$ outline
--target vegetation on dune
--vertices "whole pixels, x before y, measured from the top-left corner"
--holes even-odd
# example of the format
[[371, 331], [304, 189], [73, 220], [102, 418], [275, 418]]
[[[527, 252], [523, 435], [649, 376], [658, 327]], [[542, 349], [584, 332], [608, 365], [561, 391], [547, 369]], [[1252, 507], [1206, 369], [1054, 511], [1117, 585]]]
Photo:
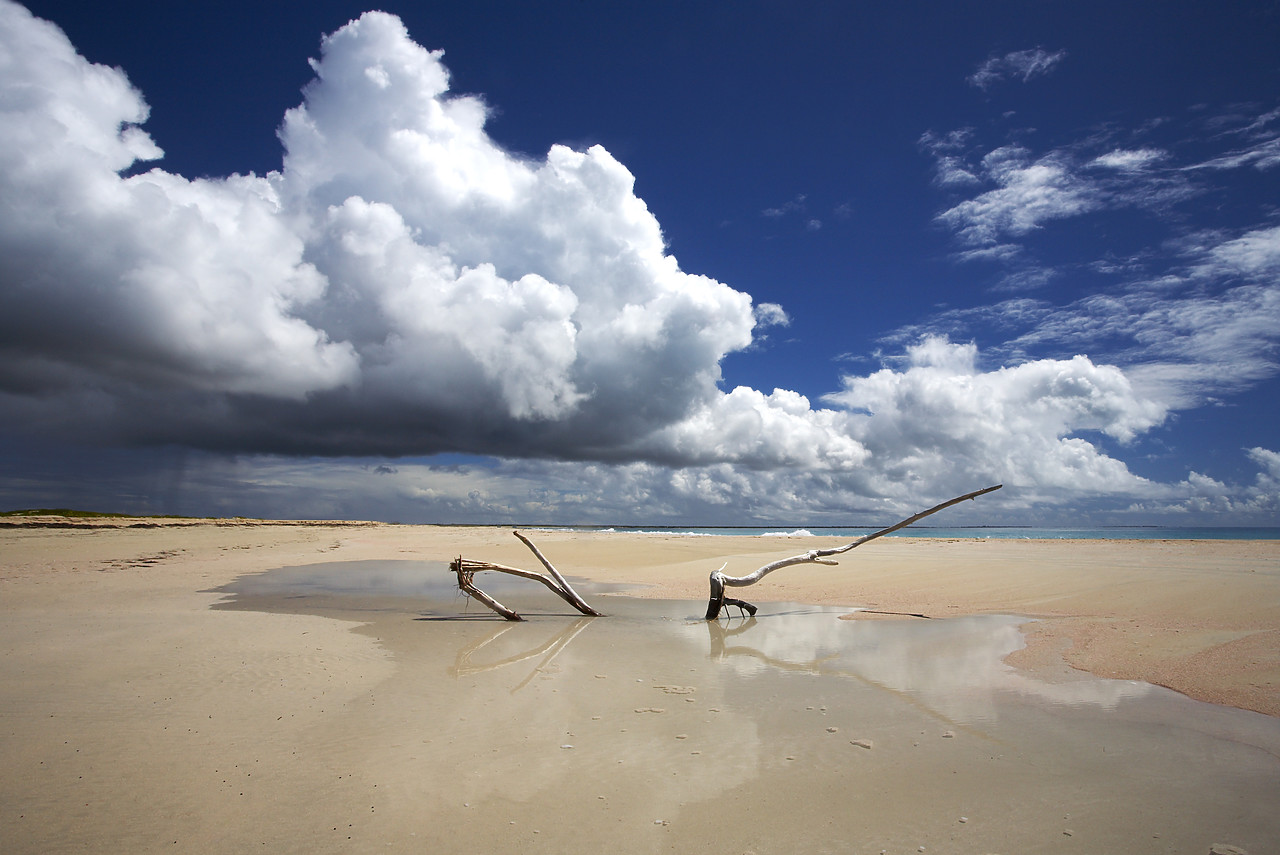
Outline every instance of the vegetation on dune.
[[54, 516], [76, 518], [133, 518], [156, 519], [193, 519], [195, 518], [169, 514], [145, 515], [89, 511], [59, 508], [39, 508], [37, 509], [24, 509], [0, 512], [0, 517], [21, 517]]

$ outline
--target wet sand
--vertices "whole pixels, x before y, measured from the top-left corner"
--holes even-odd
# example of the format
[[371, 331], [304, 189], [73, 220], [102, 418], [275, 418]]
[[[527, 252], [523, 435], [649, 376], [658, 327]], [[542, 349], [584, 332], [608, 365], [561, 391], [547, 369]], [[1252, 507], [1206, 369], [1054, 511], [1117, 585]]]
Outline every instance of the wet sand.
[[[0, 530], [0, 813], [0, 852], [151, 851], [719, 851], [1207, 852], [1216, 842], [1265, 853], [1280, 839], [1280, 719], [1275, 718], [1278, 543], [1078, 543], [887, 540], [854, 550], [837, 567], [791, 567], [740, 593], [763, 606], [756, 620], [702, 621], [708, 573], [728, 557], [734, 574], [810, 547], [815, 541], [530, 533], [563, 572], [601, 582], [643, 584], [644, 599], [586, 586], [582, 592], [609, 617], [582, 619], [536, 584], [480, 583], [531, 619], [511, 625], [451, 592], [441, 563], [458, 554], [532, 568], [537, 564], [504, 529], [314, 525]], [[1273, 715], [1195, 701], [1132, 677], [1185, 679], [1183, 690]], [[875, 618], [857, 608], [933, 614], [934, 620]]]

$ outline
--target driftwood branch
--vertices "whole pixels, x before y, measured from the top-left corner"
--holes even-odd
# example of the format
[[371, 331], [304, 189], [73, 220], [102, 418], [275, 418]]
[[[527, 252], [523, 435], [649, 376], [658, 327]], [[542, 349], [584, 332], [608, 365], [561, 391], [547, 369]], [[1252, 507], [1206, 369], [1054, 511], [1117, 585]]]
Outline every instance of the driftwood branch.
[[519, 621], [524, 620], [517, 612], [505, 606], [474, 585], [474, 574], [480, 570], [497, 569], [496, 565], [467, 560], [460, 556], [450, 564], [450, 568], [457, 576], [459, 589], [473, 599], [477, 600], [509, 621]]
[[598, 612], [591, 607], [575, 592], [569, 583], [531, 541], [518, 531], [513, 531], [513, 535], [527, 546], [555, 580], [557, 592], [580, 612], [590, 616], [601, 616]]
[[1003, 485], [995, 485], [954, 498], [912, 516], [884, 529], [868, 534], [840, 547], [813, 550], [760, 567], [752, 573], [741, 577], [726, 576], [723, 572], [724, 566], [711, 574], [709, 599], [705, 620], [716, 620], [725, 606], [736, 606], [754, 616], [756, 611], [755, 607], [743, 601], [725, 597], [725, 587], [744, 587], [754, 584], [775, 570], [799, 564], [815, 564], [837, 565], [836, 561], [829, 560], [828, 556], [841, 554], [872, 540], [911, 525], [923, 518], [956, 504], [1000, 489]]
[[500, 572], [540, 582], [583, 614], [591, 616], [601, 616], [600, 612], [591, 607], [545, 557], [532, 542], [518, 531], [513, 531], [514, 535], [530, 549], [551, 575], [493, 563], [466, 559], [460, 556], [450, 564], [450, 569], [457, 575], [459, 589], [510, 621], [524, 620], [517, 612], [503, 605], [475, 585], [474, 577], [477, 572], [488, 571]]
[[[841, 554], [872, 540], [909, 526], [930, 515], [964, 501], [1001, 489], [1002, 485], [995, 485], [956, 497], [905, 519], [893, 525], [858, 538], [843, 546], [813, 550], [768, 564], [745, 576], [728, 576], [723, 572], [727, 563], [710, 575], [710, 593], [705, 619], [715, 621], [726, 608], [738, 608], [744, 617], [757, 614], [757, 607], [747, 601], [726, 596], [726, 588], [750, 586], [778, 569], [799, 564], [838, 564], [828, 556]], [[526, 546], [546, 569], [547, 574], [488, 562], [465, 559], [460, 556], [450, 564], [450, 568], [457, 576], [459, 589], [472, 598], [477, 600], [509, 621], [523, 620], [519, 613], [505, 606], [475, 585], [474, 574], [484, 571], [496, 571], [540, 582], [584, 615], [597, 616], [602, 615], [583, 600], [564, 577], [529, 539], [518, 531], [512, 533]]]

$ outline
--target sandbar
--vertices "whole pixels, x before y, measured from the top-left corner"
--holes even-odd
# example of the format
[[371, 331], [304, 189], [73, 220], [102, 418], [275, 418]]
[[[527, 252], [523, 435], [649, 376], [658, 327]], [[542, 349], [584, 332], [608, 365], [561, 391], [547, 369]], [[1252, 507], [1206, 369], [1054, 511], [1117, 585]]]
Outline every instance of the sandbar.
[[[385, 852], [818, 851], [1207, 851], [1215, 844], [1264, 853], [1280, 836], [1273, 806], [1280, 789], [1280, 541], [1034, 541], [883, 538], [842, 556], [839, 566], [789, 567], [738, 593], [762, 607], [756, 620], [700, 621], [709, 573], [726, 561], [731, 574], [838, 540], [526, 531], [608, 616], [584, 619], [542, 590], [492, 584], [530, 619], [513, 625], [450, 592], [444, 563], [458, 555], [536, 569], [527, 550], [504, 528], [235, 521], [43, 520], [58, 526], [0, 526], [0, 851]], [[337, 568], [378, 581], [439, 574], [421, 589], [326, 593], [291, 585]], [[254, 594], [245, 581], [285, 579], [285, 588]]]

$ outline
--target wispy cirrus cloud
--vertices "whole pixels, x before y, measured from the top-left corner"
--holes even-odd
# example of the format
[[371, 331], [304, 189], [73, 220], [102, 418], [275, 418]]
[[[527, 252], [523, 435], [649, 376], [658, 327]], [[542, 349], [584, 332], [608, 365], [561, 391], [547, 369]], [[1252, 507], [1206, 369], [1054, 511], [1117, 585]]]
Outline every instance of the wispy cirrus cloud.
[[[1184, 203], [1226, 192], [1228, 182], [1245, 180], [1233, 174], [1246, 167], [1265, 172], [1280, 165], [1280, 129], [1273, 128], [1280, 116], [1280, 111], [1274, 110], [1255, 115], [1223, 115], [1212, 138], [1228, 151], [1192, 159], [1178, 154], [1185, 149], [1203, 153], [1203, 137], [1193, 146], [1186, 143], [1198, 130], [1167, 121], [1131, 131], [1111, 127], [1037, 151], [1023, 141], [983, 145], [971, 126], [946, 133], [931, 131], [921, 136], [918, 147], [932, 158], [936, 185], [950, 193], [951, 201], [935, 218], [954, 235], [960, 247], [955, 257], [962, 261], [994, 261], [1017, 266], [1024, 282], [1047, 281], [1052, 275], [1027, 276], [1028, 267], [1037, 264], [1027, 249], [1051, 224], [1128, 210], [1138, 212], [1149, 232], [1151, 223], [1163, 223], [1167, 233], [1164, 255], [1185, 255], [1196, 238], [1192, 232], [1180, 233]], [[1077, 263], [1095, 268], [1106, 263], [1103, 258], [1080, 258]], [[1120, 237], [1130, 230], [1121, 222], [1107, 230]], [[1197, 124], [1214, 123], [1213, 117], [1199, 118]], [[1160, 141], [1145, 139], [1159, 129]], [[1248, 145], [1237, 145], [1243, 136]]]
[[1262, 171], [1280, 166], [1280, 107], [1258, 114], [1256, 106], [1242, 105], [1235, 110], [1221, 115], [1208, 117], [1207, 123], [1216, 137], [1236, 142], [1229, 151], [1201, 162], [1186, 165], [1187, 170], [1231, 170], [1246, 166]]
[[1049, 51], [1038, 47], [1033, 49], [1010, 52], [1001, 56], [992, 56], [982, 63], [967, 79], [970, 84], [984, 91], [1003, 80], [1017, 80], [1025, 83], [1036, 77], [1046, 75], [1068, 56], [1065, 50]]
[[[1123, 367], [1137, 394], [1175, 410], [1202, 406], [1280, 375], [1280, 228], [1275, 225], [1275, 210], [1256, 189], [1258, 179], [1242, 170], [1267, 172], [1278, 164], [1280, 108], [1232, 105], [1215, 114], [1200, 108], [1184, 122], [1162, 119], [1131, 130], [1109, 126], [1036, 152], [1025, 142], [982, 145], [974, 128], [924, 134], [919, 147], [934, 159], [935, 184], [953, 195], [951, 203], [936, 216], [958, 243], [955, 261], [989, 263], [999, 270], [993, 289], [1047, 293], [1049, 285], [1067, 283], [1066, 300], [1012, 298], [989, 305], [947, 311], [884, 337], [885, 344], [902, 347], [925, 336], [998, 338], [987, 354], [1008, 365], [1088, 352]], [[1056, 227], [1090, 218], [1115, 239], [1118, 253], [1065, 255], [1059, 242], [1054, 264], [1045, 263], [1037, 249]], [[1227, 226], [1208, 228], [1187, 225], [1211, 221], [1223, 198], [1253, 198], [1260, 200], [1253, 208], [1237, 203]], [[1097, 242], [1084, 242], [1087, 251], [1097, 252]], [[1034, 138], [1010, 128], [1011, 137]], [[1124, 244], [1130, 232], [1141, 238]]]
[[975, 132], [973, 128], [963, 128], [944, 133], [926, 131], [917, 142], [920, 149], [932, 155], [935, 161], [935, 184], [944, 187], [959, 187], [982, 184], [977, 171], [967, 160], [966, 156], [973, 148]]
[[1090, 150], [1092, 144], [1069, 144], [1038, 154], [1023, 144], [1002, 145], [968, 159], [931, 147], [940, 184], [954, 191], [982, 188], [981, 192], [958, 201], [938, 214], [936, 220], [951, 230], [964, 248], [961, 259], [1012, 257], [1019, 242], [1053, 222], [1072, 219], [1096, 212], [1129, 208], [1157, 211], [1202, 192], [1179, 169], [1164, 166], [1170, 155], [1157, 147], [1114, 148], [1098, 154]]
[[938, 220], [953, 230], [961, 243], [969, 247], [982, 249], [994, 247], [1007, 237], [1019, 238], [1052, 220], [1068, 218], [1100, 208], [1105, 202], [1105, 191], [1100, 185], [1075, 170], [1070, 158], [1058, 151], [1036, 158], [1026, 147], [1010, 145], [994, 149], [982, 158], [976, 171], [984, 184], [994, 186], [973, 198], [962, 201], [938, 215]]
[[793, 217], [800, 219], [803, 223], [805, 229], [809, 231], [817, 231], [822, 229], [823, 221], [809, 212], [806, 194], [799, 194], [792, 199], [780, 205], [767, 208], [761, 211], [761, 215], [772, 220], [780, 220]]
[[1101, 291], [1062, 303], [1019, 297], [972, 308], [941, 312], [926, 322], [899, 329], [883, 339], [888, 346], [900, 346], [925, 336], [969, 337], [981, 330], [1000, 339], [989, 356], [1008, 365], [1080, 353], [1105, 354], [1106, 360], [1122, 366], [1140, 393], [1173, 409], [1188, 409], [1241, 391], [1280, 373], [1280, 227], [1265, 227], [1238, 234], [1197, 234], [1169, 248], [1173, 255], [1162, 260], [1164, 266]]
[[1159, 149], [1150, 148], [1129, 149], [1116, 149], [1094, 158], [1090, 165], [1116, 170], [1127, 173], [1140, 172], [1148, 169], [1166, 159], [1167, 153]]
[[1272, 169], [1280, 165], [1280, 134], [1242, 149], [1196, 164], [1186, 167], [1190, 170], [1222, 170], [1235, 169], [1245, 166], [1252, 166], [1260, 170]]

